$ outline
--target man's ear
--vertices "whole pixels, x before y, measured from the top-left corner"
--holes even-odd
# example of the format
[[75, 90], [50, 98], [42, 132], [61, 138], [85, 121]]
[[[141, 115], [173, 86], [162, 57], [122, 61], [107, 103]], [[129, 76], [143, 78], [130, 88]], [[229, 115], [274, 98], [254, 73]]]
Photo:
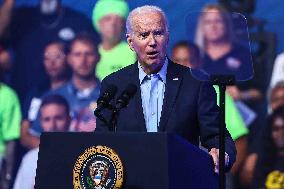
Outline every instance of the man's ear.
[[132, 40], [131, 34], [126, 34], [126, 36], [127, 42], [131, 50], [134, 51], [133, 42], [133, 38]]

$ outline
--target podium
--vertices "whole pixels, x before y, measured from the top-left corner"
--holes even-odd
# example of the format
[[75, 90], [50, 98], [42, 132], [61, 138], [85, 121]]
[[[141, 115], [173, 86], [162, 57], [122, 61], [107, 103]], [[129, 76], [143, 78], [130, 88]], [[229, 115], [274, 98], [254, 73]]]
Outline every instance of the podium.
[[[214, 171], [212, 158], [206, 153], [177, 135], [164, 133], [119, 133], [43, 133], [41, 138], [35, 186], [36, 189], [44, 189], [103, 188], [113, 188], [109, 186], [105, 187], [97, 187], [84, 184], [75, 187], [74, 182], [85, 179], [86, 183], [90, 184], [91, 176], [86, 180], [83, 176], [74, 176], [76, 171], [78, 172], [79, 168], [84, 169], [83, 173], [90, 174], [91, 166], [97, 163], [91, 164], [90, 155], [86, 155], [86, 153], [97, 151], [88, 150], [95, 146], [103, 146], [112, 150], [120, 158], [123, 168], [123, 173], [118, 166], [118, 170], [110, 172], [109, 175], [114, 174], [124, 174], [117, 177], [123, 177], [122, 189], [127, 189], [205, 189], [211, 189], [218, 188], [218, 176]], [[100, 151], [115, 158], [113, 165], [120, 166], [115, 156], [108, 153], [106, 149]], [[93, 176], [94, 183], [104, 178]], [[84, 158], [87, 163], [84, 164]], [[97, 157], [102, 158], [99, 154]]]

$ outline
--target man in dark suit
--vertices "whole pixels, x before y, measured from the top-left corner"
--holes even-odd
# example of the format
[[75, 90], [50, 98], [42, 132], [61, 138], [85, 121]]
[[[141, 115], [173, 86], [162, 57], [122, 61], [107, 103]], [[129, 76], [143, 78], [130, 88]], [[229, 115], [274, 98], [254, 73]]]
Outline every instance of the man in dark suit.
[[[119, 88], [118, 95], [131, 83], [137, 86], [137, 92], [129, 104], [127, 108], [121, 110], [117, 126], [117, 131], [144, 132], [166, 132], [175, 133], [183, 137], [193, 144], [199, 145], [199, 135], [202, 145], [206, 147], [212, 157], [215, 164], [215, 171], [218, 172], [218, 159], [219, 155], [218, 144], [218, 139], [219, 109], [216, 103], [216, 95], [212, 86], [208, 83], [198, 81], [192, 77], [188, 68], [175, 64], [166, 57], [167, 46], [169, 38], [169, 34], [166, 17], [160, 8], [153, 6], [143, 6], [135, 9], [129, 14], [126, 25], [127, 29], [127, 40], [130, 47], [137, 55], [138, 62], [108, 76], [102, 82], [102, 93], [108, 85], [113, 84]], [[235, 147], [230, 135], [227, 131], [226, 134], [226, 164], [228, 168], [234, 163], [236, 154]], [[105, 129], [105, 125], [101, 122], [97, 120], [97, 131]]]

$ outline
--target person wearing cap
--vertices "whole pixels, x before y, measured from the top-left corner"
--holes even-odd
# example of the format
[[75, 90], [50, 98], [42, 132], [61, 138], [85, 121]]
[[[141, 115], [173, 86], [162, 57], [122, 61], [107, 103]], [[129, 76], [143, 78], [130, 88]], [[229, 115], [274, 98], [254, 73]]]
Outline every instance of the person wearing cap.
[[136, 56], [134, 52], [130, 49], [127, 43], [123, 41], [122, 37], [124, 33], [124, 29], [126, 17], [128, 16], [129, 10], [127, 3], [123, 0], [98, 0], [93, 10], [92, 20], [94, 26], [100, 35], [102, 40], [99, 46], [99, 51], [101, 58], [97, 65], [96, 70], [96, 76], [100, 81], [110, 74], [118, 70], [135, 62], [136, 60]]

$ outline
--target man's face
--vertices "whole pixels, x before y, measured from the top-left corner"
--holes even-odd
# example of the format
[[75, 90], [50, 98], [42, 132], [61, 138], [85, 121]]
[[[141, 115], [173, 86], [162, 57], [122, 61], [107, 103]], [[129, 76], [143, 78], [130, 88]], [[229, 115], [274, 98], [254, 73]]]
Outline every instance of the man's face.
[[40, 122], [41, 120], [41, 125], [44, 131], [47, 132], [62, 132], [67, 131], [68, 128], [70, 123], [70, 119], [69, 112], [67, 112], [65, 107], [61, 105], [57, 104], [48, 104], [44, 106], [43, 106], [40, 111], [41, 115]]
[[284, 119], [281, 117], [277, 117], [274, 121], [272, 125], [272, 138], [277, 148], [282, 151], [284, 150]]
[[274, 110], [283, 105], [284, 105], [284, 87], [280, 87], [278, 88], [273, 90], [271, 96], [271, 109]]
[[51, 44], [45, 49], [44, 56], [44, 63], [45, 69], [50, 78], [53, 79], [59, 78], [63, 75], [65, 74], [67, 65], [66, 66], [65, 59], [65, 55], [62, 49], [59, 44]]
[[99, 59], [99, 55], [92, 45], [86, 42], [80, 41], [75, 41], [72, 46], [70, 52], [68, 56], [68, 62], [70, 65], [72, 69], [74, 75], [81, 78], [89, 78], [93, 77], [95, 70], [96, 63], [97, 63]]
[[203, 18], [202, 25], [202, 29], [205, 39], [209, 42], [214, 42], [219, 41], [224, 39], [226, 31], [226, 29], [222, 15], [219, 11], [215, 10], [210, 10], [210, 12], [202, 13], [204, 14], [202, 18]]
[[155, 69], [161, 67], [163, 64], [165, 59], [167, 46], [169, 38], [169, 35], [166, 29], [166, 25], [165, 21], [163, 17], [160, 13], [155, 12], [151, 13], [136, 15], [133, 19], [132, 28], [133, 32], [127, 35], [127, 40], [129, 45], [132, 50], [136, 52], [138, 60], [142, 66], [142, 67]]
[[109, 14], [105, 16], [99, 21], [99, 26], [101, 36], [102, 34], [102, 39], [105, 40], [112, 42], [115, 42], [120, 41], [124, 28], [124, 24], [125, 22], [123, 18], [122, 17], [115, 14]]

